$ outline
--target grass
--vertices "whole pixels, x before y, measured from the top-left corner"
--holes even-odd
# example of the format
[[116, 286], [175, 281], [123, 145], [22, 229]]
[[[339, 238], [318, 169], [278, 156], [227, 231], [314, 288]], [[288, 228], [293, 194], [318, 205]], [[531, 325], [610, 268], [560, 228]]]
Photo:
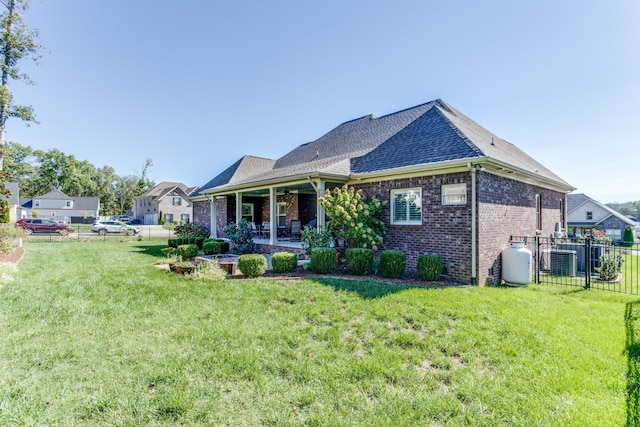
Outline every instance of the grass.
[[441, 289], [409, 288], [334, 279], [285, 281], [259, 279], [198, 282], [152, 267], [160, 255], [161, 241], [103, 241], [30, 244], [13, 281], [0, 288], [0, 425], [144, 425], [321, 426], [506, 425], [521, 426], [639, 425], [640, 391], [640, 303], [637, 297], [578, 289], [532, 285], [525, 288], [476, 287]]

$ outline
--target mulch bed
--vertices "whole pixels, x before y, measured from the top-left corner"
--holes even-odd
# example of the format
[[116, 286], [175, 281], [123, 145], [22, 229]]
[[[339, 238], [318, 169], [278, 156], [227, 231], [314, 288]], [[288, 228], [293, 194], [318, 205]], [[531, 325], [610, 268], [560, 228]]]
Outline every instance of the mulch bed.
[[11, 253], [0, 253], [0, 263], [14, 263], [14, 264], [19, 262], [24, 254], [24, 248], [20, 247], [21, 248], [17, 248]]
[[[469, 286], [468, 284], [444, 279], [429, 282], [421, 280], [415, 276], [406, 275], [397, 279], [386, 278], [380, 275], [372, 275], [362, 276], [349, 274], [345, 266], [339, 266], [334, 272], [324, 275], [299, 267], [294, 272], [288, 273], [276, 273], [270, 270], [258, 278], [265, 278], [277, 280], [299, 280], [313, 278], [330, 278], [360, 281], [365, 281], [369, 280], [382, 283], [400, 286], [437, 288], [444, 287], [460, 287]], [[228, 277], [234, 279], [240, 279], [245, 277], [240, 273]]]

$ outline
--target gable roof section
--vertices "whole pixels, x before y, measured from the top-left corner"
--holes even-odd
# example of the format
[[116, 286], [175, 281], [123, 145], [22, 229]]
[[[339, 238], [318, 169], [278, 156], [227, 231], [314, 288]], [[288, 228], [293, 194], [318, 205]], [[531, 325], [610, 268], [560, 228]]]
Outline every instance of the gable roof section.
[[369, 115], [343, 123], [315, 141], [301, 145], [277, 160], [262, 159], [256, 167], [247, 167], [258, 158], [245, 156], [203, 186], [199, 193], [234, 187], [240, 187], [314, 174], [326, 174], [347, 180], [355, 174], [384, 173], [407, 167], [423, 167], [427, 169], [446, 162], [489, 159], [500, 165], [511, 166], [540, 179], [545, 179], [569, 191], [572, 187], [558, 176], [513, 145], [497, 137], [441, 100], [436, 100], [381, 117]]
[[20, 203], [19, 192], [19, 184], [16, 182], [5, 182], [4, 187], [12, 193], [9, 197], [0, 196], [0, 200], [7, 200], [9, 205], [17, 205]]
[[185, 184], [177, 182], [161, 182], [146, 192], [135, 198], [147, 197], [151, 197], [157, 199], [161, 198], [168, 194], [173, 190], [178, 189], [182, 192], [187, 196], [189, 196], [196, 191], [198, 187], [187, 187]]
[[601, 223], [612, 216], [616, 218], [629, 226], [634, 227], [639, 224], [626, 216], [604, 204], [597, 201], [583, 194], [567, 194], [567, 211], [568, 215], [579, 207], [587, 203], [591, 203], [599, 207], [609, 213], [604, 218], [591, 221], [583, 221], [577, 222], [569, 221], [567, 223], [575, 226], [584, 225], [596, 225]]
[[73, 201], [73, 210], [89, 210], [94, 211], [99, 209], [99, 197], [79, 197], [69, 196], [58, 189], [54, 189], [46, 194], [29, 199], [25, 198], [20, 200], [20, 206], [24, 208], [33, 208], [33, 200], [69, 200]]

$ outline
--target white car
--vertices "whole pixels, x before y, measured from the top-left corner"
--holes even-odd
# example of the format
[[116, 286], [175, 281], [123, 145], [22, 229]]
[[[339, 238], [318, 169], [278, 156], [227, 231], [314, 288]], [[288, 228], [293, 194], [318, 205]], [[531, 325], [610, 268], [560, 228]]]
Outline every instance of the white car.
[[94, 222], [91, 228], [91, 231], [96, 232], [100, 235], [103, 236], [109, 233], [133, 234], [137, 234], [141, 231], [137, 228], [129, 225], [123, 222], [114, 220], [108, 220], [100, 221], [100, 220]]

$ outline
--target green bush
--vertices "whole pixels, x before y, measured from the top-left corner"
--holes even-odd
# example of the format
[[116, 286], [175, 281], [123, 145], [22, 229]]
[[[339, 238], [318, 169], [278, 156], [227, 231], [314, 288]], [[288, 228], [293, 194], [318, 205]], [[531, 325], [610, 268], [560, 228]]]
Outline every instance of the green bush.
[[291, 272], [297, 269], [298, 263], [297, 255], [292, 252], [278, 252], [273, 254], [271, 260], [272, 264], [272, 268], [274, 272], [279, 273]]
[[301, 232], [301, 236], [302, 246], [306, 253], [310, 255], [311, 249], [319, 247], [330, 247], [332, 239], [331, 232], [323, 228], [319, 230], [317, 227], [305, 226]]
[[626, 226], [623, 238], [624, 246], [627, 247], [632, 247], [635, 241], [635, 240], [632, 228], [630, 226]]
[[346, 268], [351, 274], [360, 275], [367, 275], [372, 273], [374, 269], [374, 252], [372, 249], [362, 248], [348, 248], [346, 251]]
[[193, 244], [182, 244], [184, 245], [179, 245], [177, 248], [177, 254], [182, 257], [183, 261], [194, 257], [198, 255], [198, 249], [197, 245]]
[[397, 250], [383, 250], [380, 254], [380, 269], [383, 277], [392, 278], [398, 278], [403, 275], [406, 267], [406, 256], [404, 252]]
[[250, 224], [245, 219], [241, 219], [237, 224], [231, 224], [224, 228], [223, 232], [226, 238], [227, 238], [232, 242], [235, 252], [239, 254], [251, 254], [254, 250], [254, 242], [252, 236], [252, 232]]
[[337, 252], [335, 248], [312, 248], [311, 251], [310, 268], [315, 272], [322, 274], [326, 274], [332, 272], [336, 268], [337, 264]]
[[211, 239], [206, 241], [203, 244], [202, 249], [205, 255], [210, 255], [221, 254], [222, 252], [223, 246], [223, 242]]
[[8, 201], [3, 199], [4, 200], [0, 200], [0, 223], [9, 223], [10, 219], [10, 213], [9, 208]]
[[430, 281], [437, 280], [440, 276], [443, 270], [443, 264], [441, 256], [437, 255], [419, 255], [418, 260], [417, 268], [419, 277], [423, 280]]
[[600, 267], [594, 268], [599, 275], [600, 280], [605, 281], [612, 281], [617, 279], [620, 272], [623, 261], [622, 255], [613, 249], [612, 247], [610, 251], [606, 251], [604, 255], [599, 258], [601, 263]]
[[193, 280], [202, 280], [217, 281], [225, 279], [227, 275], [227, 272], [221, 269], [217, 261], [211, 261], [209, 262], [202, 262], [198, 265], [193, 273], [187, 276]]
[[243, 254], [238, 257], [238, 269], [245, 275], [249, 277], [257, 277], [265, 273], [267, 268], [267, 260], [263, 255], [259, 254]]

